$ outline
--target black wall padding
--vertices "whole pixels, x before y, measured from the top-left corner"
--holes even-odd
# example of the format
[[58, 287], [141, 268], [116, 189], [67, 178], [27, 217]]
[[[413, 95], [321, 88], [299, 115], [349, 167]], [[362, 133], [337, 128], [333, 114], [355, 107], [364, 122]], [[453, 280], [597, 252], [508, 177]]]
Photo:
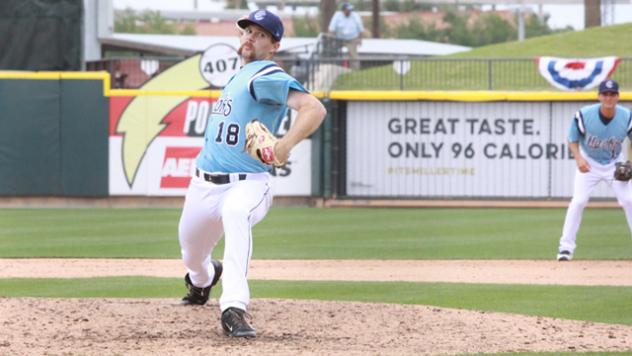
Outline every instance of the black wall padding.
[[81, 70], [83, 0], [1, 0], [0, 5], [0, 69], [21, 70], [39, 70], [60, 71]]

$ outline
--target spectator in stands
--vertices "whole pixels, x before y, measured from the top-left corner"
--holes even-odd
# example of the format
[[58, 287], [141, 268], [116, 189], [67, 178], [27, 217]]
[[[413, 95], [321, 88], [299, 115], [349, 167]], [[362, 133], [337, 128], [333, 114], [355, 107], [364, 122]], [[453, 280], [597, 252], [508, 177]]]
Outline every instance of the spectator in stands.
[[113, 78], [114, 76], [114, 80], [113, 87], [117, 89], [125, 88], [125, 82], [128, 75], [127, 74], [122, 72], [121, 67], [121, 62], [117, 60], [114, 65], [115, 68]]
[[362, 21], [358, 13], [352, 12], [354, 6], [346, 1], [341, 7], [341, 11], [337, 11], [332, 18], [329, 25], [328, 32], [329, 36], [334, 38], [340, 42], [340, 45], [346, 47], [351, 59], [351, 69], [359, 69], [360, 65], [358, 58], [357, 48], [361, 43], [364, 29]]

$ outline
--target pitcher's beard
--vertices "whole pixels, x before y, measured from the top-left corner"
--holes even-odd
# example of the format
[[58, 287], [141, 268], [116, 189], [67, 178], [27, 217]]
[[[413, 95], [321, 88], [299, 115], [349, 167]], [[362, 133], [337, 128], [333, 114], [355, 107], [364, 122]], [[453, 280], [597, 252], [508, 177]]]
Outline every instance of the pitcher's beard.
[[[239, 56], [241, 56], [242, 60], [244, 63], [248, 63], [253, 61], [256, 60], [256, 55], [253, 46], [247, 43], [243, 43], [240, 47], [237, 52]], [[246, 46], [248, 47], [248, 51], [246, 55], [243, 54], [243, 51]]]

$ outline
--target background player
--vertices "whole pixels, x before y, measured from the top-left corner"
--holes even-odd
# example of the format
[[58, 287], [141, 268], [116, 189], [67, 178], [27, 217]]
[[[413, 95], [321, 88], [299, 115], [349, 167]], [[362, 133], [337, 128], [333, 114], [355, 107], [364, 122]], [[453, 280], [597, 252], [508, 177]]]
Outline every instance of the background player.
[[619, 99], [619, 87], [617, 82], [613, 80], [607, 80], [599, 84], [599, 103], [581, 108], [576, 114], [571, 123], [569, 135], [569, 147], [575, 158], [577, 166], [577, 170], [575, 175], [573, 196], [567, 211], [557, 257], [558, 261], [568, 261], [572, 259], [576, 246], [576, 236], [580, 226], [583, 211], [589, 200], [590, 193], [602, 179], [611, 186], [617, 198], [619, 204], [623, 207], [629, 227], [632, 233], [632, 189], [627, 182], [614, 180], [615, 163], [622, 160], [622, 144], [626, 136], [632, 138], [632, 119], [629, 110], [617, 104]]
[[[179, 238], [183, 261], [188, 271], [184, 280], [190, 292], [183, 298], [183, 304], [204, 304], [208, 299], [211, 288], [223, 273], [222, 281], [223, 291], [219, 302], [222, 313], [221, 323], [226, 335], [238, 337], [253, 337], [257, 334], [245, 317], [250, 297], [247, 276], [252, 250], [252, 226], [263, 219], [272, 203], [269, 171], [271, 167], [251, 157], [245, 150], [245, 127], [252, 119], [258, 119], [275, 133], [289, 106], [298, 112], [294, 124], [275, 146], [274, 152], [280, 161], [285, 161], [293, 147], [316, 130], [326, 115], [325, 109], [318, 99], [308, 93], [298, 81], [286, 73], [271, 60], [277, 51], [284, 31], [283, 24], [277, 16], [265, 10], [257, 10], [236, 22], [241, 31], [239, 52], [243, 66], [224, 88], [220, 97], [214, 105], [205, 134], [204, 145], [196, 161], [197, 169], [188, 189], [179, 225]], [[223, 233], [225, 240], [223, 266], [217, 261], [211, 261], [210, 254]]]

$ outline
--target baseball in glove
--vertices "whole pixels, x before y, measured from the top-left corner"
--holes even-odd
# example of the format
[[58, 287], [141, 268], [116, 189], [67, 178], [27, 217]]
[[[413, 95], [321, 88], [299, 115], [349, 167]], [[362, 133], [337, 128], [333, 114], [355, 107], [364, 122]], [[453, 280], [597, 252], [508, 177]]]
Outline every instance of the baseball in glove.
[[628, 161], [624, 162], [617, 162], [615, 165], [614, 178], [615, 180], [624, 181], [629, 181], [632, 177], [632, 162]]
[[272, 165], [278, 167], [282, 166], [287, 162], [279, 160], [276, 154], [275, 147], [278, 140], [268, 129], [263, 123], [256, 119], [254, 119], [246, 125], [246, 144], [245, 148], [249, 155], [265, 164]]

